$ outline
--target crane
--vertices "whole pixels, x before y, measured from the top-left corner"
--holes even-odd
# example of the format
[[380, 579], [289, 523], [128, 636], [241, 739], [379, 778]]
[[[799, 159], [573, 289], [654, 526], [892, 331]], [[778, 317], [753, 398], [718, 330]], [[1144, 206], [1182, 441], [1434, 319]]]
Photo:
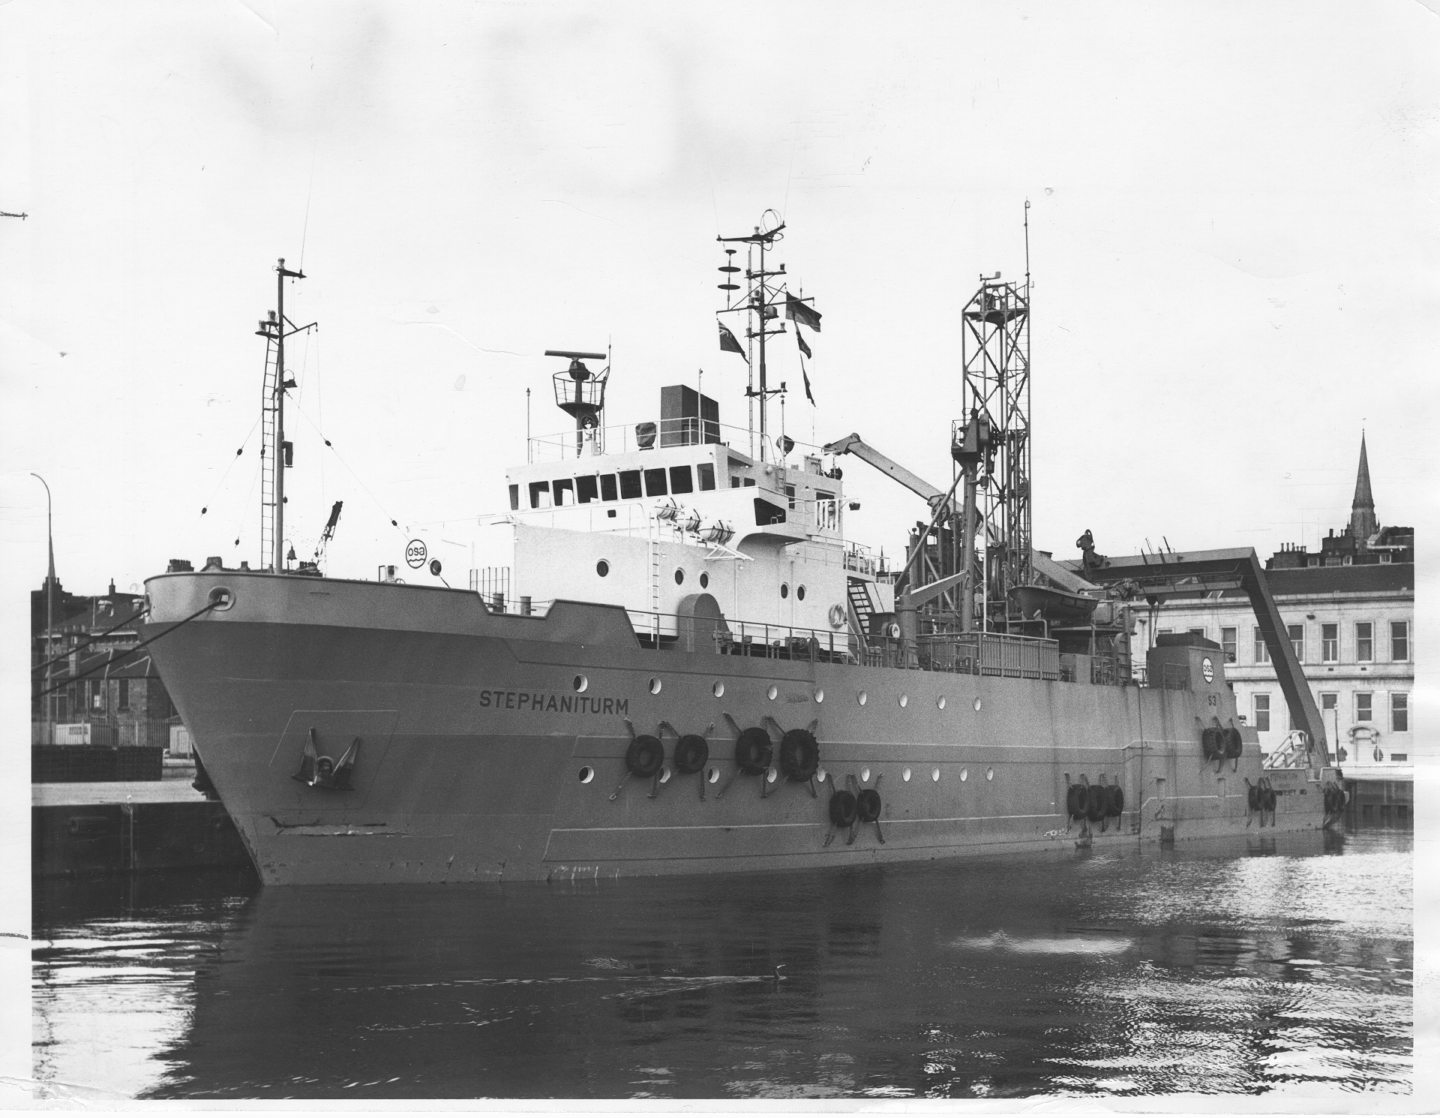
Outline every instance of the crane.
[[328, 520], [323, 530], [316, 548], [314, 562], [317, 568], [323, 560], [325, 551], [328, 543], [333, 537], [343, 505], [343, 499], [334, 503]]

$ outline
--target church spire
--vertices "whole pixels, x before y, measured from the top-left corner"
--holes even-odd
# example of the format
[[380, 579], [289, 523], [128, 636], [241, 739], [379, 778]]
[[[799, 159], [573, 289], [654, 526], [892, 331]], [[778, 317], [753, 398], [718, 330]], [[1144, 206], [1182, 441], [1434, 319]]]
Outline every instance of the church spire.
[[1362, 543], [1376, 533], [1378, 526], [1375, 514], [1368, 465], [1365, 437], [1362, 430], [1362, 439], [1355, 491], [1352, 506], [1350, 525], [1350, 535]]

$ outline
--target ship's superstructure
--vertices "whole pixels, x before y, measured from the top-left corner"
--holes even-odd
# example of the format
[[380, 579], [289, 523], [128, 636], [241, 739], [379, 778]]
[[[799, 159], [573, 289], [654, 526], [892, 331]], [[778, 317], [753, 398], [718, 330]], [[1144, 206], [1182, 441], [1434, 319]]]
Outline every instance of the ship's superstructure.
[[[771, 379], [767, 339], [820, 326], [819, 311], [792, 290], [775, 253], [785, 225], [770, 215], [749, 236], [726, 239], [720, 342], [751, 366], [745, 427], [723, 426], [718, 402], [686, 384], [661, 388], [658, 415], [613, 425], [606, 412], [609, 354], [553, 349], [555, 401], [574, 427], [536, 440], [506, 476], [501, 520], [513, 546], [508, 566], [474, 574], [467, 590], [286, 572], [276, 549], [270, 570], [177, 570], [147, 582], [154, 656], [213, 782], [268, 883], [511, 880], [802, 867], [1223, 834], [1326, 825], [1340, 808], [1321, 739], [1292, 769], [1263, 770], [1254, 735], [1238, 717], [1217, 646], [1183, 636], [1156, 642], [1137, 683], [1129, 647], [1135, 582], [1085, 541], [1079, 563], [1059, 563], [1031, 546], [1028, 287], [987, 276], [960, 315], [969, 334], [960, 417], [950, 430], [955, 473], [947, 490], [927, 483], [854, 435], [823, 448], [805, 447], [771, 426], [769, 405], [785, 385]], [[852, 539], [838, 455], [859, 455], [924, 497], [929, 511], [893, 570]], [[1265, 587], [1242, 551], [1188, 556], [1187, 580], [1241, 570], [1261, 613]], [[268, 541], [279, 541], [284, 443], [277, 425]], [[284, 369], [267, 355], [267, 402], [284, 396]], [[279, 309], [269, 345], [293, 329]]]

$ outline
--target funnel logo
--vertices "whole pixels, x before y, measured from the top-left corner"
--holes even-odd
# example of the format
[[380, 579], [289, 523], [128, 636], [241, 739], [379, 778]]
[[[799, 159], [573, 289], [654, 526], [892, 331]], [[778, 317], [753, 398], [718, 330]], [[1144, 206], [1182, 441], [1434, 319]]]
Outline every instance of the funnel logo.
[[1211, 658], [1207, 657], [1202, 658], [1201, 666], [1203, 679], [1207, 684], [1212, 683], [1214, 678], [1214, 667]]
[[406, 562], [413, 569], [417, 569], [424, 565], [428, 555], [427, 547], [423, 540], [413, 539], [406, 545]]

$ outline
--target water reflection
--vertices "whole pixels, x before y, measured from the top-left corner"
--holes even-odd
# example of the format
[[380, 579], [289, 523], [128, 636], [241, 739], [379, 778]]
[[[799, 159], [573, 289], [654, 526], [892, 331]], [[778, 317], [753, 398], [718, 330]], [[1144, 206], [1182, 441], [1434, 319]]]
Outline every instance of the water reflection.
[[[172, 932], [134, 925], [130, 942], [110, 941], [105, 966], [170, 992], [152, 1005], [168, 1025], [151, 1032], [150, 1080], [119, 1086], [153, 1098], [626, 1098], [983, 1097], [1281, 1091], [1293, 1085], [1404, 1092], [1412, 1075], [1409, 835], [1375, 832], [1338, 847], [1322, 836], [1267, 836], [1262, 844], [1090, 857], [1017, 859], [832, 873], [566, 886], [273, 890], [176, 915]], [[46, 959], [37, 951], [37, 996], [89, 953], [81, 940], [103, 938], [94, 920], [81, 927], [58, 922]]]

